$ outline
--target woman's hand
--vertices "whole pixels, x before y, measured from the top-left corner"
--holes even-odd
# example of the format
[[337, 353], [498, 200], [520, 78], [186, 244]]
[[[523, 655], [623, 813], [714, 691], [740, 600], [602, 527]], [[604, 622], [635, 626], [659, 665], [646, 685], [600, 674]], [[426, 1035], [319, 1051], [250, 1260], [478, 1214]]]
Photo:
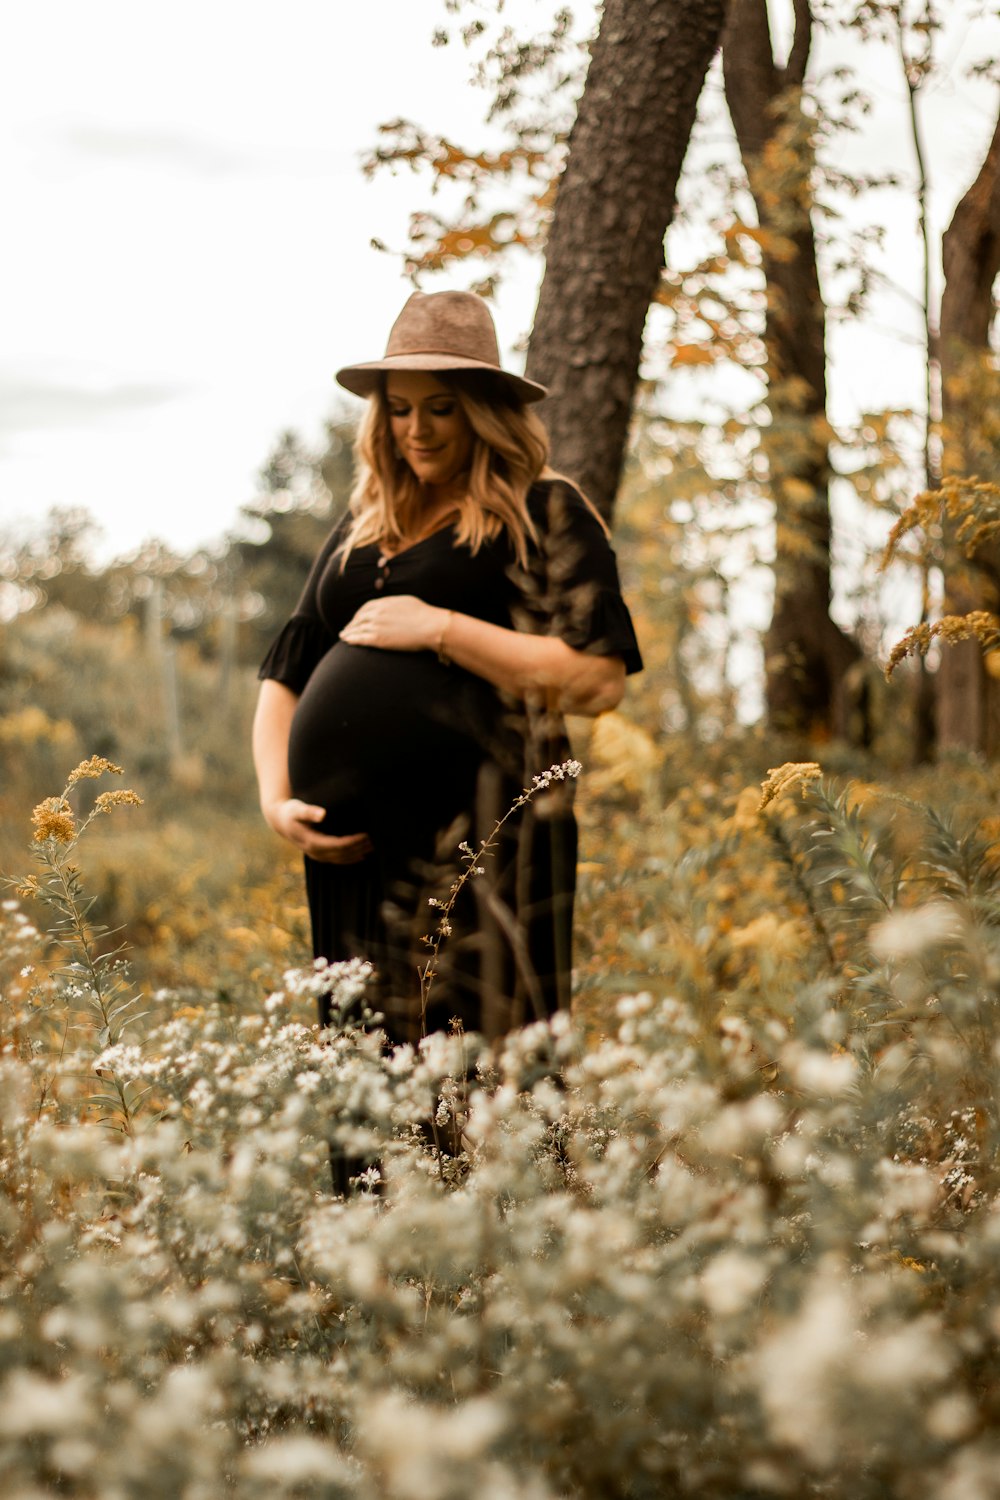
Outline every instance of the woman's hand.
[[400, 595], [371, 600], [363, 604], [340, 633], [340, 638], [351, 645], [401, 651], [436, 650], [445, 624], [449, 616], [449, 611], [428, 604], [415, 596]]
[[264, 810], [265, 819], [273, 830], [315, 861], [339, 864], [356, 864], [372, 851], [372, 844], [368, 834], [360, 833], [343, 836], [334, 836], [320, 833], [312, 825], [321, 822], [327, 816], [324, 808], [306, 803], [296, 798], [285, 798], [268, 805]]

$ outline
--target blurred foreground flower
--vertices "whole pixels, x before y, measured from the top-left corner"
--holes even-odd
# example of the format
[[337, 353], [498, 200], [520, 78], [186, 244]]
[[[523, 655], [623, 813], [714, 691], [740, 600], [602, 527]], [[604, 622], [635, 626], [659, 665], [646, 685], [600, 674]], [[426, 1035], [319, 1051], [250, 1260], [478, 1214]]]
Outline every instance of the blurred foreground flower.
[[936, 900], [917, 907], [895, 911], [873, 926], [869, 934], [869, 943], [876, 956], [883, 959], [902, 958], [918, 955], [939, 944], [959, 939], [963, 933], [963, 920], [953, 904]]

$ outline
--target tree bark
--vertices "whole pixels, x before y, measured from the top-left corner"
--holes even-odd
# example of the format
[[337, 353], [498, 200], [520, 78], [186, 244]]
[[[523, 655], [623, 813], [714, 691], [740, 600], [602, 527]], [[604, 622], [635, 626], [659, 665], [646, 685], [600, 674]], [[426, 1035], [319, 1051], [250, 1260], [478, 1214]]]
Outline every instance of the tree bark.
[[675, 207], [676, 189], [705, 75], [721, 39], [727, 0], [606, 0], [558, 189], [546, 252], [546, 265], [528, 353], [527, 375], [551, 388], [544, 415], [551, 439], [553, 465], [577, 480], [606, 518], [611, 517], [622, 468], [646, 318], [663, 263], [663, 239]]
[[[987, 361], [990, 330], [996, 309], [992, 286], [1000, 269], [1000, 117], [979, 175], [957, 206], [942, 243], [945, 284], [941, 305], [940, 342], [947, 467], [952, 471], [996, 480], [998, 466], [995, 451], [981, 440], [975, 405], [983, 400], [982, 391], [970, 395], [969, 376], [977, 366], [989, 376], [994, 404], [998, 397], [996, 368]], [[935, 685], [938, 750], [977, 750], [993, 756], [1000, 748], [1000, 681], [992, 675], [978, 642], [970, 641], [944, 647]], [[992, 545], [981, 548], [971, 561], [953, 554], [946, 561], [946, 613], [1000, 609], [1000, 548]]]
[[[767, 290], [766, 352], [772, 425], [771, 478], [776, 510], [775, 605], [764, 643], [769, 720], [774, 728], [811, 737], [866, 737], [865, 723], [858, 724], [860, 647], [830, 619], [831, 586], [829, 489], [831, 470], [827, 441], [825, 315], [819, 281], [815, 238], [809, 210], [808, 162], [803, 167], [801, 193], [794, 204], [774, 187], [766, 156], [783, 124], [774, 106], [803, 86], [812, 38], [810, 0], [795, 0], [795, 35], [786, 66], [778, 67], [774, 58], [766, 0], [732, 0], [723, 42], [723, 66], [727, 101], [762, 229], [768, 232], [761, 249]], [[785, 427], [792, 441], [781, 441]]]

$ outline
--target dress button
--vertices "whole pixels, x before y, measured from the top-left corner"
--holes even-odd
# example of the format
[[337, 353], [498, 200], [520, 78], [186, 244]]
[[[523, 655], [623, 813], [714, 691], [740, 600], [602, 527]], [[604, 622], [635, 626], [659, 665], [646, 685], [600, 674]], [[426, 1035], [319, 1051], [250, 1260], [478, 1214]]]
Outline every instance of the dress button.
[[385, 581], [383, 577], [379, 575], [374, 582], [374, 586], [377, 590], [381, 590], [384, 586]]

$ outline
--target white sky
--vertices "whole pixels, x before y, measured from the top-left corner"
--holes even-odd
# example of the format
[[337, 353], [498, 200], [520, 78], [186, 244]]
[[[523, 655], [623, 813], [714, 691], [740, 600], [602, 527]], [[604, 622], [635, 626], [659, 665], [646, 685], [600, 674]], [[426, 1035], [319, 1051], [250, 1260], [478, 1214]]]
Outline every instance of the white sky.
[[[371, 249], [372, 236], [402, 248], [410, 211], [426, 205], [426, 185], [409, 174], [364, 181], [358, 163], [380, 123], [401, 115], [469, 142], [479, 139], [487, 97], [467, 84], [468, 58], [461, 47], [431, 48], [430, 34], [445, 18], [442, 0], [90, 0], [33, 0], [8, 8], [0, 32], [0, 156], [5, 210], [0, 262], [0, 527], [58, 506], [83, 505], [104, 525], [106, 553], [121, 553], [153, 534], [184, 550], [220, 535], [255, 491], [255, 474], [286, 426], [314, 440], [338, 397], [331, 373], [341, 364], [380, 354], [389, 325], [409, 289], [396, 258]], [[961, 69], [982, 50], [986, 32], [953, 27], [946, 41], [949, 68], [927, 103], [938, 233], [979, 165], [993, 126], [994, 93], [965, 84]], [[878, 330], [833, 339], [835, 407], [919, 400], [919, 355], [898, 336], [916, 328], [899, 298], [882, 303]], [[891, 53], [868, 47], [865, 56], [877, 109], [863, 137], [845, 145], [845, 165], [880, 158], [910, 172], [901, 83]], [[528, 268], [508, 282], [496, 309], [502, 348], [509, 349], [531, 322], [538, 273]], [[912, 204], [887, 202], [889, 268], [912, 290], [918, 284]], [[507, 0], [511, 20], [551, 8], [537, 0]]]
[[[82, 503], [106, 526], [108, 550], [121, 552], [153, 533], [185, 548], [220, 533], [255, 491], [255, 474], [282, 428], [293, 426], [312, 439], [337, 398], [331, 373], [344, 363], [381, 354], [388, 328], [409, 290], [397, 258], [371, 249], [373, 235], [402, 248], [410, 211], [421, 205], [421, 187], [410, 173], [364, 181], [358, 162], [381, 122], [403, 115], [458, 134], [476, 135], [488, 99], [468, 85], [465, 49], [430, 47], [430, 33], [445, 18], [439, 0], [154, 0], [36, 0], [8, 10], [0, 35], [0, 170], [6, 190], [0, 285], [0, 521]], [[534, 284], [502, 297], [497, 313], [502, 342], [513, 343], [530, 322]]]

